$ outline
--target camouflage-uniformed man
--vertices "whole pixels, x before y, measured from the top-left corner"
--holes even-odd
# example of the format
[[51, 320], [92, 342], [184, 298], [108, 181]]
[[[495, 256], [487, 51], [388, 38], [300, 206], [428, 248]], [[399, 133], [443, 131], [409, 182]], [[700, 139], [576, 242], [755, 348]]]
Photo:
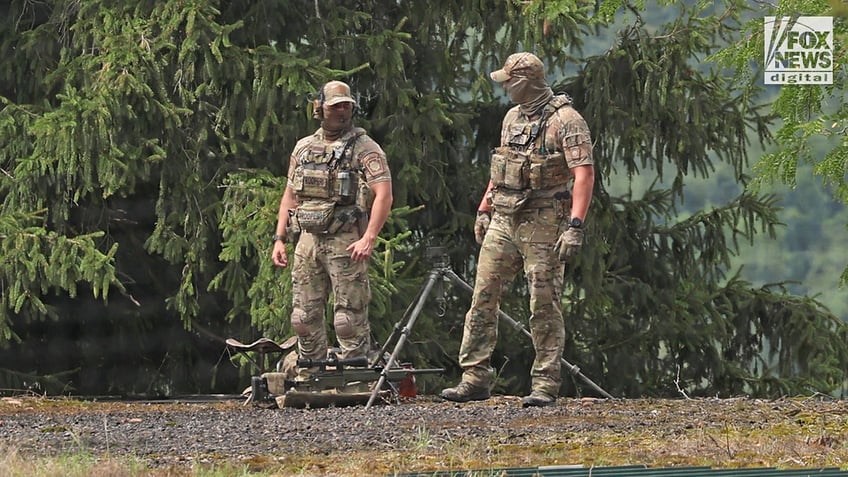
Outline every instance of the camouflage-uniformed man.
[[590, 132], [584, 119], [573, 107], [568, 95], [554, 95], [545, 78], [544, 65], [537, 56], [527, 52], [510, 55], [503, 68], [491, 73], [491, 79], [502, 84], [515, 106], [507, 112], [502, 124], [501, 145], [493, 151], [489, 185], [479, 206], [474, 235], [481, 246], [472, 303], [466, 316], [459, 360], [464, 371], [461, 382], [456, 387], [444, 389], [441, 394], [444, 399], [460, 402], [488, 399], [493, 382], [493, 371], [490, 361], [497, 339], [499, 306], [503, 286], [523, 269], [529, 285], [531, 314], [529, 326], [536, 355], [531, 371], [532, 393], [522, 399], [522, 406], [546, 406], [554, 403], [561, 386], [561, 363], [565, 334], [560, 299], [563, 284], [564, 262], [578, 252], [583, 242], [583, 222], [590, 204], [594, 182], [594, 169]]
[[326, 359], [329, 344], [323, 316], [330, 293], [334, 295], [333, 324], [342, 359], [365, 356], [371, 348], [371, 337], [367, 311], [371, 296], [368, 275], [368, 260], [372, 253], [376, 239], [388, 216], [393, 200], [391, 176], [384, 151], [363, 129], [353, 126], [352, 117], [355, 104], [348, 85], [339, 81], [331, 81], [323, 86], [314, 106], [315, 116], [321, 120], [321, 127], [314, 133], [298, 141], [290, 158], [288, 181], [280, 203], [272, 254], [274, 264], [281, 267], [289, 265], [284, 241], [296, 242], [292, 273], [293, 296], [292, 327], [298, 338], [299, 357], [307, 359]]

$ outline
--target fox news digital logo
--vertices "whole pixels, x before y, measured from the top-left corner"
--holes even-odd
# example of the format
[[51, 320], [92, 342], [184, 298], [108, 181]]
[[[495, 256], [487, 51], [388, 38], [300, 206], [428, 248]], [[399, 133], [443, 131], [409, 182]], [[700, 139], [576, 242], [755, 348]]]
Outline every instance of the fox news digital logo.
[[787, 17], [765, 17], [764, 30], [765, 61], [764, 80], [765, 84], [833, 84], [833, 17], [817, 16]]

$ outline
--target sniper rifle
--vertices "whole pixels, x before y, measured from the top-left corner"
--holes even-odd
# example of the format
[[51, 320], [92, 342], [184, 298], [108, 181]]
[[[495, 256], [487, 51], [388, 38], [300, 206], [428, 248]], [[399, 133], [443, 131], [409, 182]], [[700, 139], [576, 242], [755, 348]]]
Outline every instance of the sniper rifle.
[[411, 367], [401, 366], [387, 369], [379, 365], [370, 366], [366, 357], [341, 359], [331, 354], [327, 359], [320, 360], [308, 359], [297, 359], [297, 368], [318, 368], [305, 380], [285, 381], [286, 389], [294, 389], [298, 391], [306, 391], [319, 392], [330, 389], [342, 389], [351, 384], [378, 381], [383, 374], [389, 382], [400, 382], [412, 375], [429, 374], [440, 374], [444, 372], [443, 368], [416, 369]]

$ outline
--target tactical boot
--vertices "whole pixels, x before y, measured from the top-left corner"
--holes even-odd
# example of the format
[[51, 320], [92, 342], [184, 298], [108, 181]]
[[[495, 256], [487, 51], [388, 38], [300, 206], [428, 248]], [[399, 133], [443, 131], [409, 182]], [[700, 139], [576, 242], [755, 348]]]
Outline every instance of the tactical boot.
[[482, 387], [473, 385], [464, 381], [462, 381], [455, 387], [443, 389], [439, 396], [447, 400], [457, 402], [462, 402], [486, 400], [490, 397], [490, 392], [488, 387]]
[[550, 406], [555, 404], [556, 398], [545, 393], [541, 391], [532, 391], [531, 394], [521, 399], [521, 406], [525, 408], [528, 407], [541, 407]]

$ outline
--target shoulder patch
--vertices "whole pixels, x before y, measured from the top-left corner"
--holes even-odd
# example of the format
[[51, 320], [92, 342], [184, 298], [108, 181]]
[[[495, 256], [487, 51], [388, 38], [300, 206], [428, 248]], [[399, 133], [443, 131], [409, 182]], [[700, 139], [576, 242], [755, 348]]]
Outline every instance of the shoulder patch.
[[379, 155], [371, 153], [365, 156], [362, 160], [362, 165], [366, 170], [368, 175], [372, 176], [380, 176], [386, 173], [386, 169], [384, 161], [380, 159]]

